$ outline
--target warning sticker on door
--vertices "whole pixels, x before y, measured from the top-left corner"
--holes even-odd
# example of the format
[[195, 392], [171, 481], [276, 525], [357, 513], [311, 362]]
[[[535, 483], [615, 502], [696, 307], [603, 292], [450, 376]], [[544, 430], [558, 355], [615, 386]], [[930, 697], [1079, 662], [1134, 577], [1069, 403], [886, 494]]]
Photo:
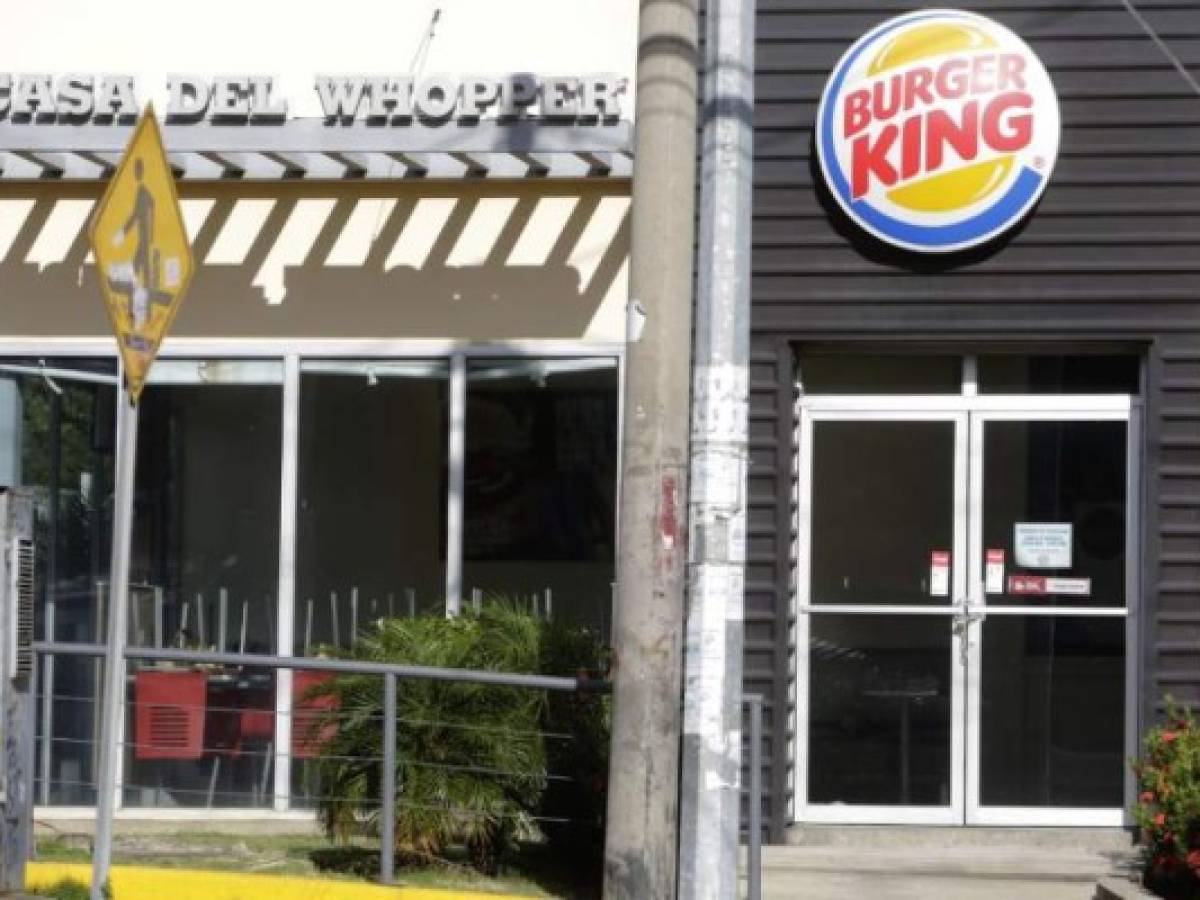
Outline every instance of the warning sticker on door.
[[989, 594], [1002, 594], [1004, 590], [1005, 549], [987, 549], [985, 563], [985, 591]]
[[946, 551], [932, 551], [931, 558], [930, 591], [931, 596], [949, 596], [950, 569], [950, 553]]
[[1014, 595], [1054, 595], [1091, 596], [1091, 579], [1018, 574], [1008, 577], [1008, 593]]
[[1040, 569], [1055, 568], [1070, 568], [1072, 564], [1072, 523], [1063, 523], [1017, 522], [1015, 526], [1014, 545], [1015, 566]]

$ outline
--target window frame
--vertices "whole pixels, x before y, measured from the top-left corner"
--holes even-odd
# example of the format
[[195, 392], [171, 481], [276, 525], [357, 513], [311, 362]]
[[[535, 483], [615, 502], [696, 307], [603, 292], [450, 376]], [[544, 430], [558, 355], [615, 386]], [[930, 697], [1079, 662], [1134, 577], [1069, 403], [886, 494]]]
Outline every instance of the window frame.
[[[281, 656], [294, 656], [299, 431], [301, 362], [319, 360], [437, 360], [449, 363], [448, 468], [446, 534], [446, 616], [453, 616], [461, 610], [467, 383], [468, 360], [479, 358], [614, 358], [617, 372], [617, 435], [623, 435], [625, 408], [626, 350], [624, 343], [571, 340], [537, 340], [502, 342], [466, 342], [454, 340], [366, 339], [274, 339], [192, 338], [165, 340], [158, 356], [161, 360], [250, 361], [282, 365], [282, 428], [276, 651]], [[236, 812], [294, 814], [290, 800], [291, 772], [290, 729], [279, 723], [290, 722], [292, 703], [292, 671], [279, 670], [276, 680], [276, 735], [269, 806]], [[36, 338], [0, 338], [0, 357], [27, 357], [36, 365], [36, 359], [54, 357], [116, 357], [111, 338], [40, 337]], [[180, 821], [212, 813], [204, 808], [152, 808], [127, 808], [126, 813], [146, 813], [148, 818]], [[617, 522], [620, 514], [622, 441], [618, 439], [614, 492]], [[122, 789], [118, 787], [115, 808], [122, 809]], [[71, 807], [51, 807], [56, 813], [71, 814]], [[117, 785], [123, 782], [123, 771], [118, 771]]]

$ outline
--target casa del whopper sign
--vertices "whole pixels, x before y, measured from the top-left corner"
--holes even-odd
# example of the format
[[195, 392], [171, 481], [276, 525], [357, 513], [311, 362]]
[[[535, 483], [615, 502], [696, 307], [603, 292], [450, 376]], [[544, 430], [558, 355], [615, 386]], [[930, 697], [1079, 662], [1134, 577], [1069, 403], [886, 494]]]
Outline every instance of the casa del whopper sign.
[[[434, 75], [417, 79], [402, 75], [315, 76], [313, 84], [327, 126], [363, 123], [380, 126], [454, 121], [466, 124], [486, 118], [503, 122], [528, 118], [577, 124], [612, 122], [621, 118], [620, 98], [626, 88], [625, 79], [611, 74], [547, 77], [518, 74], [497, 77]], [[62, 75], [0, 73], [0, 124], [15, 126], [24, 124], [105, 125], [134, 123], [143, 107], [133, 75], [66, 74]], [[272, 76], [248, 74], [208, 78], [177, 74], [166, 78], [166, 102], [163, 117], [166, 124], [281, 125], [289, 119], [289, 99], [278, 92]]]

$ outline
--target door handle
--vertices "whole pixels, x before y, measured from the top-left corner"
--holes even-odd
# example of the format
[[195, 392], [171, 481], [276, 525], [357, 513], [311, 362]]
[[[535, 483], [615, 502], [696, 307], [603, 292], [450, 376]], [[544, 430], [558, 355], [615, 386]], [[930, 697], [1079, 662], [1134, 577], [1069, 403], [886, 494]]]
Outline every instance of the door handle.
[[953, 619], [952, 630], [954, 635], [960, 638], [959, 647], [960, 664], [964, 667], [968, 664], [970, 647], [973, 645], [970, 639], [970, 626], [975, 623], [980, 623], [986, 620], [986, 612], [981, 610], [973, 610], [968, 608], [963, 604], [960, 612], [955, 615]]

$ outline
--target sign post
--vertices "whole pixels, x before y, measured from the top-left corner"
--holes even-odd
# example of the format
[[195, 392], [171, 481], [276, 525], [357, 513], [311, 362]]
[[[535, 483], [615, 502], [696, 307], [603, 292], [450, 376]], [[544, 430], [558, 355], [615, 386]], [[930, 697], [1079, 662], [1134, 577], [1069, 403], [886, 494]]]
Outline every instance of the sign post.
[[98, 278], [118, 346], [122, 377], [119, 389], [110, 595], [106, 661], [101, 708], [100, 764], [91, 899], [100, 900], [108, 878], [111, 855], [113, 813], [119, 787], [117, 783], [125, 676], [125, 650], [138, 414], [137, 403], [162, 340], [171, 324], [193, 275], [193, 260], [179, 205], [174, 179], [152, 106], [146, 108], [121, 161], [93, 215], [89, 235]]

